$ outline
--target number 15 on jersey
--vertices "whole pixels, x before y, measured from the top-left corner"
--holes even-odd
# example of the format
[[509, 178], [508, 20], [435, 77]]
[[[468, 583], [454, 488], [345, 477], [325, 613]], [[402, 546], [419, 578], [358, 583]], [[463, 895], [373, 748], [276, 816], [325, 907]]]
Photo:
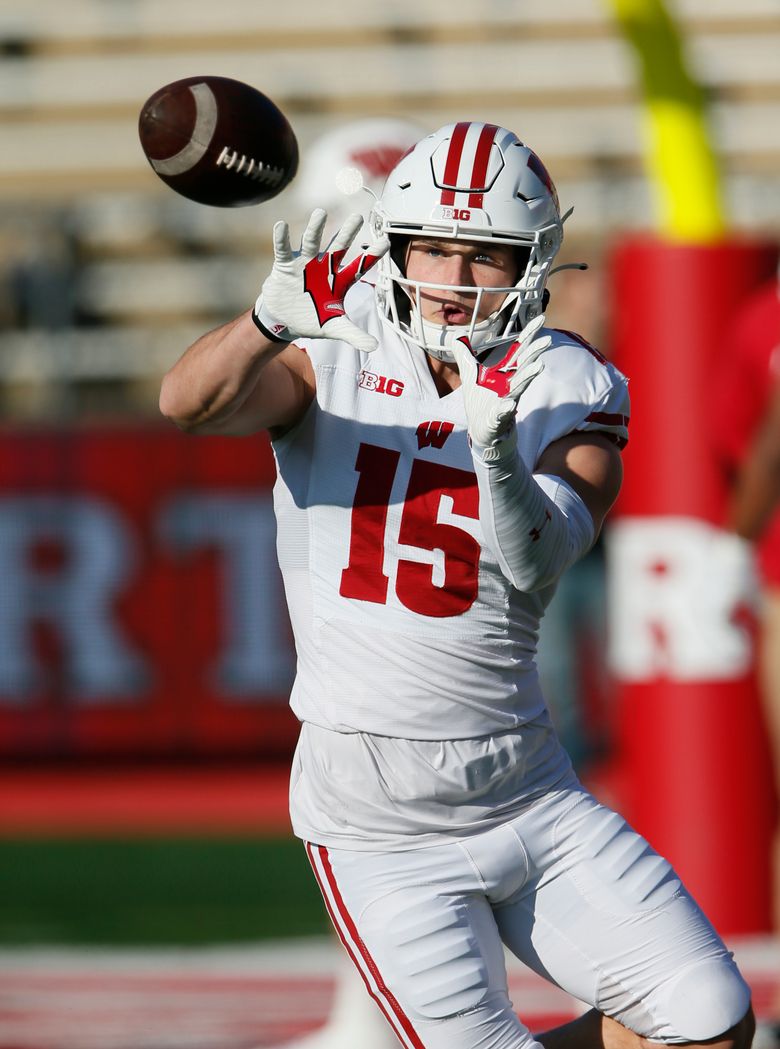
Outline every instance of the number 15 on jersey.
[[[473, 472], [415, 457], [412, 464], [403, 505], [398, 541], [395, 593], [400, 603], [411, 611], [424, 616], [441, 618], [461, 615], [470, 608], [477, 596], [480, 545], [473, 535], [456, 525], [440, 520], [442, 503], [445, 497], [451, 501], [453, 514], [477, 520], [479, 501], [476, 477]], [[351, 516], [349, 561], [341, 576], [339, 592], [342, 597], [383, 604], [387, 603], [390, 578], [385, 572], [386, 558], [392, 555], [387, 538], [388, 510], [401, 455], [397, 451], [362, 442], [359, 448], [355, 465], [358, 476]], [[412, 560], [401, 556], [402, 547], [411, 547], [421, 551], [440, 551], [443, 558], [443, 579], [439, 586], [435, 581], [433, 561]]]

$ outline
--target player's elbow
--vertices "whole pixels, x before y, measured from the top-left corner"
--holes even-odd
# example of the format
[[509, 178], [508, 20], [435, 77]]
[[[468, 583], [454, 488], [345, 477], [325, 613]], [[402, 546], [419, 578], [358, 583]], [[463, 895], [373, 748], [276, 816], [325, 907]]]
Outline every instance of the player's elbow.
[[197, 425], [197, 416], [186, 410], [186, 406], [182, 404], [176, 394], [164, 380], [161, 389], [158, 403], [161, 414], [180, 429], [186, 432], [193, 430]]
[[181, 431], [188, 434], [196, 434], [202, 430], [202, 425], [199, 425], [197, 421], [186, 419], [165, 413], [162, 414]]
[[557, 551], [555, 556], [545, 556], [539, 557], [538, 552], [534, 551], [535, 556], [504, 556], [503, 550], [498, 557], [499, 565], [503, 574], [515, 589], [523, 593], [533, 593], [556, 583], [562, 573], [571, 562], [562, 556], [562, 551]]
[[176, 378], [169, 373], [162, 381], [158, 403], [161, 414], [181, 430], [187, 433], [196, 433], [203, 430], [213, 421], [213, 404], [205, 404], [199, 399], [188, 395]]
[[531, 569], [526, 569], [520, 572], [505, 573], [515, 589], [523, 593], [534, 593], [556, 583], [564, 570], [560, 568], [544, 568], [535, 564]]
[[594, 541], [593, 532], [587, 537], [575, 537], [567, 529], [563, 529], [557, 539], [551, 536], [541, 549], [526, 549], [525, 556], [516, 557], [513, 564], [504, 560], [501, 567], [504, 574], [516, 589], [524, 593], [534, 593], [556, 584], [563, 574], [590, 549]]

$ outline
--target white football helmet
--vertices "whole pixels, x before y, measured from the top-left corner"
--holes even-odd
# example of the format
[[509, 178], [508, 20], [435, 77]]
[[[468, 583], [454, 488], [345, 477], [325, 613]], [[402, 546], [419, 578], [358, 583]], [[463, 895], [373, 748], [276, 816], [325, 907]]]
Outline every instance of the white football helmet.
[[[542, 161], [509, 130], [481, 122], [462, 122], [442, 127], [419, 142], [392, 170], [370, 218], [374, 233], [391, 237], [391, 251], [380, 260], [377, 269], [377, 296], [381, 319], [407, 340], [436, 358], [453, 360], [449, 346], [456, 337], [466, 334], [480, 354], [513, 337], [545, 307], [545, 283], [564, 236], [556, 189]], [[477, 290], [470, 324], [440, 327], [424, 320], [419, 305], [422, 290], [475, 291], [471, 289], [408, 280], [404, 272], [406, 240], [413, 235], [511, 245], [517, 248], [520, 275], [513, 287]], [[500, 310], [477, 322], [481, 295], [497, 292], [505, 294]]]

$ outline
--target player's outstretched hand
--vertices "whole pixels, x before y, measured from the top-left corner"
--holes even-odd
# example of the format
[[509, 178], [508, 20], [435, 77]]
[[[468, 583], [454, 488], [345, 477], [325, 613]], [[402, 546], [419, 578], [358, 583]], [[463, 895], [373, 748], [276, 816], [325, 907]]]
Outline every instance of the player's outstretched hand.
[[292, 251], [288, 223], [277, 222], [273, 230], [274, 266], [264, 283], [253, 312], [255, 321], [263, 332], [277, 341], [290, 342], [299, 337], [323, 338], [344, 340], [362, 351], [369, 352], [376, 348], [377, 340], [349, 320], [344, 310], [344, 295], [389, 249], [389, 241], [386, 237], [369, 245], [368, 249], [343, 268], [341, 263], [362, 224], [362, 217], [356, 213], [347, 218], [325, 250], [321, 252], [321, 241], [327, 217], [325, 210], [315, 209], [303, 234], [299, 251]]
[[532, 382], [544, 369], [544, 362], [539, 359], [552, 343], [550, 336], [536, 336], [546, 320], [542, 313], [528, 323], [504, 359], [493, 367], [482, 366], [476, 361], [466, 336], [455, 340], [452, 348], [460, 375], [470, 440], [486, 461], [497, 458], [513, 445], [515, 415], [519, 398]]

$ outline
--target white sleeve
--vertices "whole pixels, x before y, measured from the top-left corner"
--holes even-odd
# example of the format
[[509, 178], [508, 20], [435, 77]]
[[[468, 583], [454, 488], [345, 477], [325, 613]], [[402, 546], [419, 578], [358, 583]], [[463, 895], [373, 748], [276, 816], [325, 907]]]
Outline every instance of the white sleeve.
[[563, 572], [590, 549], [597, 535], [590, 512], [574, 489], [559, 477], [532, 473], [534, 466], [551, 443], [573, 433], [602, 432], [622, 448], [628, 437], [629, 402], [626, 378], [580, 336], [555, 329], [544, 329], [554, 341], [544, 356], [545, 366], [518, 401], [517, 427], [500, 444], [487, 449], [471, 446], [480, 495], [480, 514], [485, 544], [496, 558], [504, 575], [519, 591], [531, 592], [555, 582]]
[[504, 575], [520, 591], [531, 592], [555, 582], [565, 570], [589, 550], [596, 538], [593, 519], [583, 501], [570, 485], [557, 476], [530, 473], [514, 447], [507, 451], [506, 444], [498, 456], [490, 457], [495, 450], [472, 448], [480, 499], [480, 517], [485, 543], [496, 558]]
[[545, 369], [522, 396], [518, 405], [518, 438], [521, 456], [532, 469], [548, 446], [560, 438], [575, 433], [603, 433], [621, 449], [627, 442], [630, 408], [627, 379], [611, 364], [601, 358], [593, 348], [569, 335], [552, 329], [554, 340], [553, 345], [544, 357]]

